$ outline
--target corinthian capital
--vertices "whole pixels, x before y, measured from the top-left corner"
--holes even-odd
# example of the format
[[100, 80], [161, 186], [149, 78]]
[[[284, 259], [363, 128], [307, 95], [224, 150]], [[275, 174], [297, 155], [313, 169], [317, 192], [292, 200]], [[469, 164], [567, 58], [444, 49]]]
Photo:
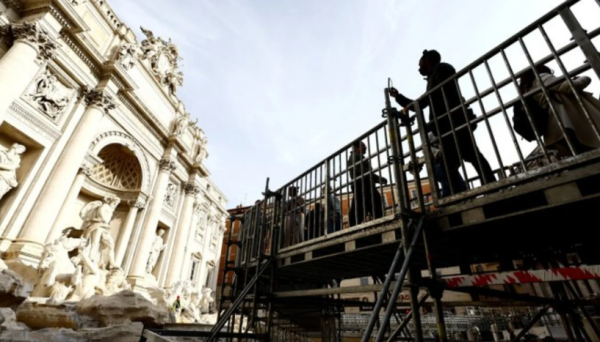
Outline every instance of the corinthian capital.
[[194, 196], [200, 193], [200, 187], [194, 183], [187, 183], [184, 189], [186, 194], [192, 196]]
[[16, 41], [22, 41], [29, 44], [38, 50], [37, 62], [42, 63], [52, 59], [55, 55], [55, 51], [59, 45], [37, 22], [23, 22], [14, 24], [9, 28], [12, 33], [12, 38]]
[[172, 160], [163, 158], [163, 159], [160, 160], [159, 165], [159, 169], [162, 171], [169, 172], [169, 173], [174, 171], [176, 169], [175, 162]]
[[115, 109], [117, 105], [115, 101], [112, 96], [108, 94], [103, 91], [93, 89], [95, 90], [89, 90], [85, 91], [85, 102], [87, 106], [94, 106], [98, 107], [108, 113], [109, 110]]

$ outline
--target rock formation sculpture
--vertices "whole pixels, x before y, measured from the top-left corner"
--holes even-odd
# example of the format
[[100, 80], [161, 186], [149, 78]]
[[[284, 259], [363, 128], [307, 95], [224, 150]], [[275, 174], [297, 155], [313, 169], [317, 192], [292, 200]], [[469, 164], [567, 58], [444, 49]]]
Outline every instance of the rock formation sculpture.
[[146, 273], [151, 274], [154, 269], [162, 251], [163, 251], [166, 246], [162, 237], [166, 231], [163, 229], [159, 229], [156, 234], [155, 238], [153, 242], [152, 247], [146, 267]]
[[14, 142], [10, 149], [7, 149], [0, 147], [0, 200], [10, 190], [18, 186], [16, 171], [20, 167], [21, 159], [21, 155], [27, 150], [24, 146]]

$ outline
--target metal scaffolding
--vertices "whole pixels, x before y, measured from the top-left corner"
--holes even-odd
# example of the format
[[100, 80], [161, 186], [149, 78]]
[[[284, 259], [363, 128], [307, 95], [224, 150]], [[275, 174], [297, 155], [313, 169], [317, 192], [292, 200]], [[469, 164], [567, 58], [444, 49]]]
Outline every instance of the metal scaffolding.
[[[581, 1], [568, 0], [430, 90], [401, 111], [393, 107], [391, 79], [384, 90], [384, 121], [276, 190], [270, 190], [268, 178], [262, 199], [243, 214], [230, 216], [230, 227], [237, 221], [241, 222], [240, 236], [234, 237], [230, 228], [217, 324], [203, 341], [308, 341], [318, 335], [323, 341], [343, 341], [344, 335], [359, 334], [363, 341], [432, 340], [441, 341], [482, 339], [486, 333], [495, 341], [506, 340], [501, 331], [509, 331], [511, 340], [518, 341], [536, 324], [564, 327], [569, 342], [600, 339], [600, 333], [591, 315], [600, 304], [592, 294], [599, 292], [600, 255], [590, 222], [600, 201], [600, 150], [580, 151], [574, 136], [567, 133], [559, 105], [550, 95], [559, 87], [581, 106], [581, 114], [600, 142], [598, 127], [583, 103], [587, 95], [575, 84], [576, 76], [585, 75], [597, 83], [600, 79], [600, 55], [591, 41], [600, 34], [600, 27], [584, 29], [571, 10]], [[564, 138], [566, 156], [544, 144], [544, 131], [538, 131], [526, 103], [529, 98], [548, 103], [548, 114]], [[465, 163], [465, 155], [477, 150], [480, 141], [487, 140], [495, 179], [474, 173]], [[513, 106], [521, 104], [536, 136], [532, 142], [519, 141], [508, 114]], [[559, 47], [548, 36], [547, 25], [558, 22], [566, 27], [574, 39]], [[524, 40], [532, 34], [541, 35], [551, 54], [540, 58], [533, 57]], [[463, 177], [467, 190], [461, 191], [450, 181], [450, 195], [442, 196], [441, 182], [451, 174]], [[584, 55], [587, 61], [569, 69], [561, 58], [575, 49]], [[552, 82], [542, 82], [539, 65], [555, 63], [559, 68]], [[490, 64], [493, 59], [504, 63], [507, 78], [496, 79]], [[367, 277], [377, 280], [372, 284], [342, 287], [340, 281]], [[373, 302], [356, 301], [346, 296], [352, 293], [376, 293]], [[444, 297], [450, 292], [466, 294], [471, 300], [454, 304]], [[482, 170], [487, 162], [481, 153], [470, 159], [474, 170]], [[524, 90], [518, 81], [527, 74], [540, 86]], [[348, 314], [346, 308], [369, 307], [370, 314]], [[481, 80], [474, 76], [483, 70], [488, 88], [480, 90]], [[457, 153], [460, 166], [451, 164], [450, 153]], [[454, 307], [469, 307], [466, 314], [455, 313]], [[458, 269], [458, 274], [443, 275], [448, 269]], [[527, 304], [530, 309], [508, 311]], [[520, 56], [522, 64], [510, 62]], [[438, 113], [441, 100], [445, 112]], [[491, 270], [481, 268], [492, 263]]]

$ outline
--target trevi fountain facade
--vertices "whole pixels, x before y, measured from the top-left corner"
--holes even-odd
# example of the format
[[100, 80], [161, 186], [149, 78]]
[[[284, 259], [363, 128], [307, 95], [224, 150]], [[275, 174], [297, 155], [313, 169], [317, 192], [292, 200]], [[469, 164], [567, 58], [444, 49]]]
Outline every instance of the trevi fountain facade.
[[207, 137], [176, 94], [184, 80], [178, 48], [172, 40], [162, 38], [150, 28], [141, 28], [145, 38], [138, 40], [131, 29], [119, 20], [108, 3], [102, 0], [0, 0], [0, 341], [134, 341], [143, 326], [159, 326], [166, 323], [214, 324], [216, 317], [214, 291], [217, 282], [220, 251], [225, 231], [227, 199], [212, 181], [204, 162], [209, 157]]

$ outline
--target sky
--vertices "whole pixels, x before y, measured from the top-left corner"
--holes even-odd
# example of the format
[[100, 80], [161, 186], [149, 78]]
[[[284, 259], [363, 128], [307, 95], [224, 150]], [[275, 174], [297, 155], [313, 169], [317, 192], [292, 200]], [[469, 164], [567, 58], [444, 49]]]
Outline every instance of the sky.
[[[437, 49], [443, 60], [461, 69], [562, 2], [558, 0], [508, 0], [496, 1], [462, 0], [173, 0], [167, 3], [163, 0], [112, 0], [111, 5], [121, 20], [142, 38], [140, 25], [164, 38], [171, 38], [178, 47], [183, 58], [184, 86], [177, 92], [188, 110], [208, 136], [210, 156], [206, 161], [213, 180], [229, 200], [229, 207], [254, 203], [264, 189], [266, 177], [270, 177], [271, 189], [278, 188], [382, 121], [381, 110], [384, 106], [383, 90], [391, 76], [397, 89], [408, 97], [416, 98], [425, 91], [425, 80], [417, 73], [419, 59], [424, 49]], [[585, 28], [594, 29], [600, 14], [600, 8], [591, 0], [583, 0], [572, 9]], [[540, 36], [530, 46], [532, 55], [540, 57], [548, 53]], [[508, 76], [499, 59], [489, 61], [497, 80]], [[568, 41], [563, 24], [559, 22], [549, 36]], [[576, 66], [584, 59], [575, 54], [568, 59]], [[484, 70], [474, 76], [484, 84], [487, 79]], [[597, 97], [597, 79], [592, 86]], [[488, 86], [478, 84], [480, 90]], [[491, 149], [489, 143], [482, 150]]]

